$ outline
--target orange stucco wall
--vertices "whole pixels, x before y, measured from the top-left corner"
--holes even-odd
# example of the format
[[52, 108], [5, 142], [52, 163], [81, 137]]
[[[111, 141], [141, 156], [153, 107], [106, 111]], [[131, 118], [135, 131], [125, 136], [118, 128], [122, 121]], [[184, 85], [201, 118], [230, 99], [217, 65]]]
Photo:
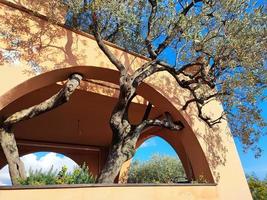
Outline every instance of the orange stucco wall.
[[89, 199], [94, 200], [114, 200], [118, 199], [137, 200], [135, 199], [144, 200], [164, 200], [168, 199], [187, 200], [213, 200], [218, 198], [216, 186], [203, 186], [199, 185], [193, 186], [179, 186], [136, 186], [98, 187], [71, 188], [53, 189], [42, 189], [2, 190], [0, 188], [0, 196], [1, 200], [16, 200], [19, 196], [21, 200], [22, 199], [32, 200], [39, 199], [37, 200], [55, 199], [70, 200], [74, 199], [81, 200], [85, 200]]
[[[17, 49], [21, 52], [19, 62], [10, 63], [0, 60], [0, 115], [11, 113], [15, 108], [24, 107], [30, 102], [23, 99], [37, 91], [41, 91], [59, 81], [64, 81], [72, 72], [79, 72], [83, 74], [85, 79], [90, 79], [106, 81], [114, 84], [118, 84], [118, 74], [115, 68], [103, 54], [97, 45], [92, 36], [69, 30], [62, 26], [49, 23], [41, 16], [35, 17], [28, 11], [21, 11], [21, 7], [15, 5], [26, 6], [19, 1], [9, 1], [17, 4], [8, 4], [5, 0], [0, 0], [0, 18], [2, 22], [0, 28], [3, 32], [12, 30], [14, 37], [19, 37], [24, 45]], [[140, 143], [152, 135], [159, 135], [168, 141], [177, 151], [182, 160], [188, 160], [195, 177], [204, 175], [209, 182], [216, 181], [216, 199], [252, 199], [249, 191], [241, 164], [227, 122], [223, 122], [212, 130], [197, 117], [194, 105], [190, 105], [186, 112], [180, 110], [183, 103], [190, 98], [188, 92], [178, 87], [174, 79], [166, 73], [160, 72], [147, 79], [138, 91], [138, 94], [148, 101], [152, 102], [155, 107], [155, 114], [169, 111], [177, 120], [181, 120], [185, 125], [185, 129], [178, 134], [171, 134], [163, 130], [159, 133], [144, 133], [139, 142]], [[110, 49], [127, 67], [130, 73], [148, 59], [129, 53], [112, 44], [108, 44]], [[206, 112], [219, 113], [222, 109], [220, 103], [214, 102], [209, 104]], [[34, 127], [39, 120], [45, 120], [45, 116], [33, 121], [19, 125], [20, 130], [30, 131], [26, 125]], [[30, 194], [29, 191], [1, 191], [0, 195], [11, 195]], [[10, 45], [6, 37], [0, 36], [0, 49], [8, 49]], [[77, 195], [81, 198], [90, 191], [96, 194], [94, 189], [77, 189]], [[29, 65], [29, 60], [38, 63], [38, 71]], [[182, 189], [171, 187], [169, 194], [172, 190], [178, 195]], [[66, 112], [64, 107], [51, 115], [57, 116], [60, 112]], [[111, 94], [110, 98], [111, 104], [115, 101], [117, 95]], [[148, 195], [152, 194], [150, 190], [137, 188]], [[197, 193], [204, 195], [205, 191], [199, 188]], [[168, 196], [167, 188], [163, 188], [162, 192]], [[63, 191], [53, 190], [57, 196]], [[194, 192], [195, 189], [188, 187], [187, 191]], [[185, 161], [184, 164], [185, 168], [190, 171]], [[132, 118], [137, 117], [139, 113], [135, 113]], [[97, 188], [97, 192], [106, 188]], [[142, 104], [135, 107], [142, 109]], [[146, 199], [154, 199], [153, 195]], [[41, 9], [40, 14], [46, 14]], [[85, 91], [85, 87], [79, 89]], [[114, 188], [114, 196], [116, 192]]]

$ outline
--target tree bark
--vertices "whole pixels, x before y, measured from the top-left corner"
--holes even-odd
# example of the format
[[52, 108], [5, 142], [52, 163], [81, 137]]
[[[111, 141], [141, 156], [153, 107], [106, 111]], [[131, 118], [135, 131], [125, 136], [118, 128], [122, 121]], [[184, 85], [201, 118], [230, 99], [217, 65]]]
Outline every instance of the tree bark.
[[132, 126], [128, 119], [128, 110], [131, 102], [135, 95], [136, 89], [132, 86], [132, 82], [129, 76], [121, 76], [120, 83], [120, 93], [119, 98], [116, 105], [113, 110], [110, 120], [110, 125], [113, 135], [112, 142], [107, 160], [97, 180], [98, 183], [113, 183], [121, 168], [122, 164], [133, 156], [135, 144], [132, 143], [130, 137], [132, 130]]
[[79, 85], [81, 80], [82, 80], [82, 76], [78, 74], [73, 74], [69, 79], [63, 88], [57, 93], [48, 99], [42, 102], [41, 103], [15, 113], [5, 119], [1, 125], [1, 127], [8, 127], [22, 121], [27, 120], [40, 115], [53, 109], [69, 101], [69, 99], [72, 94]]
[[9, 132], [3, 128], [0, 128], [0, 139], [2, 148], [4, 153], [6, 157], [9, 168], [9, 172], [11, 179], [13, 185], [19, 185], [19, 183], [18, 179], [24, 179], [26, 178], [26, 174], [24, 165], [19, 156], [18, 149], [16, 143], [15, 138], [13, 133]]
[[[134, 146], [127, 142], [126, 143], [123, 141], [121, 141], [116, 144], [112, 144], [111, 147], [108, 157], [103, 169], [102, 170], [100, 175], [97, 180], [97, 183], [114, 183], [114, 181], [117, 176], [118, 175], [122, 165], [123, 165], [123, 163], [132, 158], [134, 154]], [[135, 146], [135, 143], [131, 143], [134, 144]]]
[[[133, 157], [135, 153], [135, 147], [138, 139], [141, 133], [148, 127], [153, 126], [157, 126], [169, 129], [174, 131], [178, 131], [184, 128], [183, 124], [180, 121], [175, 123], [169, 113], [165, 113], [166, 117], [162, 120], [158, 119], [153, 120], [143, 119], [139, 125], [135, 126], [131, 126], [131, 130], [124, 129], [120, 125], [121, 129], [117, 132], [113, 133], [113, 140], [107, 160], [98, 178], [97, 183], [113, 183], [119, 172], [124, 162], [125, 162]], [[121, 123], [118, 120], [117, 123]]]
[[17, 185], [19, 184], [18, 180], [26, 178], [25, 168], [23, 163], [20, 158], [14, 135], [12, 132], [12, 127], [16, 124], [22, 121], [27, 120], [40, 115], [53, 109], [54, 109], [68, 101], [71, 95], [79, 85], [83, 77], [79, 74], [73, 74], [69, 79], [63, 88], [57, 93], [48, 99], [44, 101], [39, 104], [15, 113], [5, 119], [0, 125], [0, 140], [2, 148], [8, 163], [11, 180], [13, 185]]

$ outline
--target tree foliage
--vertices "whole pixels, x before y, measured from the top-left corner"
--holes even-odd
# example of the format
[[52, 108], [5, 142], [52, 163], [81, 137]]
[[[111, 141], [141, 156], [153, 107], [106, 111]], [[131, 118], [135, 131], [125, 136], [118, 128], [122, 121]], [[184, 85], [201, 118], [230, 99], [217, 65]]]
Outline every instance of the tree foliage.
[[[198, 109], [199, 117], [211, 126], [227, 118], [232, 129], [232, 133], [240, 139], [244, 145], [245, 149], [252, 146], [256, 150], [256, 155], [261, 152], [255, 144], [258, 140], [260, 135], [266, 134], [266, 121], [264, 121], [259, 103], [266, 100], [266, 82], [267, 78], [266, 61], [266, 22], [265, 7], [256, 1], [240, 0], [200, 0], [190, 1], [184, 0], [180, 1], [162, 0], [127, 0], [119, 1], [111, 0], [107, 1], [93, 0], [69, 0], [64, 2], [69, 6], [69, 11], [67, 24], [90, 33], [98, 32], [101, 38], [117, 44], [128, 50], [142, 54], [149, 57], [153, 60], [157, 60], [157, 64], [164, 62], [169, 68], [173, 69], [171, 73], [175, 74], [178, 84], [192, 93], [192, 100], [185, 105], [184, 109], [191, 103], [195, 103]], [[206, 104], [215, 99], [221, 100], [224, 106], [224, 112], [218, 117], [207, 116], [203, 111]], [[186, 67], [197, 63], [202, 65], [194, 74], [186, 72]], [[94, 20], [98, 22], [94, 27]], [[170, 70], [166, 69], [157, 70], [153, 71]]]
[[176, 158], [168, 156], [162, 156], [160, 155], [156, 154], [152, 156], [150, 160], [143, 162], [138, 161], [134, 161], [131, 165], [128, 176], [128, 183], [174, 183], [185, 182], [187, 181], [186, 177], [181, 161]]
[[30, 170], [28, 175], [26, 179], [20, 179], [19, 182], [22, 185], [45, 185], [66, 184], [86, 184], [93, 183], [95, 182], [95, 178], [90, 172], [88, 167], [84, 164], [80, 167], [76, 167], [72, 172], [67, 172], [67, 167], [63, 166], [59, 172], [58, 171], [53, 169], [53, 165], [47, 172], [42, 171], [42, 169], [33, 171], [34, 170]]
[[260, 180], [254, 175], [249, 175], [248, 174], [247, 179], [252, 196], [254, 200], [263, 200], [267, 199], [267, 178], [266, 176], [265, 180]]

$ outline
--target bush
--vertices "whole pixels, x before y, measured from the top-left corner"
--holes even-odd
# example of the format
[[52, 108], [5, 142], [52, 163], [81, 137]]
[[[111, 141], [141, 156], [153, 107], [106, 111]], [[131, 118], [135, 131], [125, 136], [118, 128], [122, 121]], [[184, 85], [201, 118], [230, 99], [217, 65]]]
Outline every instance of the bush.
[[265, 179], [265, 180], [262, 181], [258, 179], [255, 175], [248, 175], [247, 178], [248, 183], [252, 196], [254, 200], [266, 200], [267, 198], [267, 175]]
[[53, 165], [47, 172], [43, 172], [42, 169], [34, 171], [30, 170], [29, 175], [25, 180], [19, 180], [20, 184], [23, 185], [43, 185], [64, 184], [84, 184], [95, 183], [95, 178], [91, 173], [86, 165], [85, 164], [80, 167], [77, 167], [70, 173], [67, 172], [67, 167], [63, 166], [59, 172], [58, 171], [53, 169]]
[[152, 156], [150, 160], [145, 162], [135, 161], [132, 163], [129, 172], [128, 179], [128, 183], [175, 183], [184, 182], [188, 180], [184, 177], [186, 177], [181, 161], [173, 157], [167, 156], [161, 156], [156, 154]]

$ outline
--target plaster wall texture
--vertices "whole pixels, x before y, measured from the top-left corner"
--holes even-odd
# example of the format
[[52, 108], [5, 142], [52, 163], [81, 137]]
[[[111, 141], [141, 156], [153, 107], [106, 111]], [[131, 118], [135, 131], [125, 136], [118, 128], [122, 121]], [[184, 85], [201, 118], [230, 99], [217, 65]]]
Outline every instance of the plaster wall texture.
[[134, 199], [147, 200], [164, 200], [168, 199], [187, 200], [213, 200], [218, 198], [217, 195], [216, 187], [212, 186], [152, 186], [136, 187], [133, 186], [129, 187], [98, 187], [88, 188], [90, 187], [82, 188], [54, 189], [38, 189], [16, 190], [0, 190], [0, 198], [3, 200], [15, 200], [19, 198], [24, 199], [32, 200], [36, 199], [41, 200], [52, 199], [73, 200], [71, 199], [86, 200], [89, 198], [93, 200], [104, 200], [108, 199], [112, 200], [119, 199], [136, 200]]

